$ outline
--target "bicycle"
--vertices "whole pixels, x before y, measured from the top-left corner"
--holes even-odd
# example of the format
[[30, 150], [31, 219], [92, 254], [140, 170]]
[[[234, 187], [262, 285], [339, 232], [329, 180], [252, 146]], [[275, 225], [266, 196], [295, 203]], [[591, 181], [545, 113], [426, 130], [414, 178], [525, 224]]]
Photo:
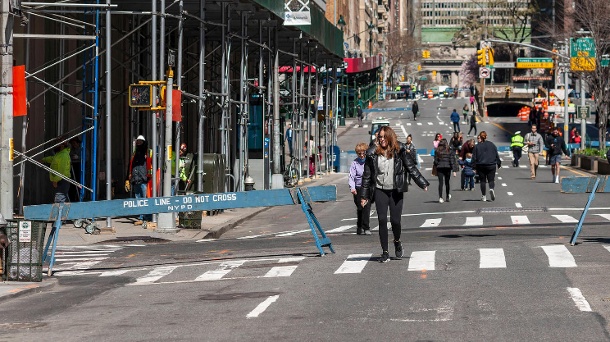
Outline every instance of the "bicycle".
[[295, 158], [291, 156], [291, 159], [285, 170], [283, 174], [284, 180], [284, 186], [287, 187], [295, 187], [298, 182], [298, 172], [296, 166], [296, 160]]

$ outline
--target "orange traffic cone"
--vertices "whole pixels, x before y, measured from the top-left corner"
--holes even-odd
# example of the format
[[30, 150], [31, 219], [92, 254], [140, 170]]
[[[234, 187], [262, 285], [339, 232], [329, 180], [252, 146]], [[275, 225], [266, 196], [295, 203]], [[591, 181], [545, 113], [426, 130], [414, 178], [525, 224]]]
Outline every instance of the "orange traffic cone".
[[372, 109], [372, 101], [369, 101], [368, 108], [368, 109]]

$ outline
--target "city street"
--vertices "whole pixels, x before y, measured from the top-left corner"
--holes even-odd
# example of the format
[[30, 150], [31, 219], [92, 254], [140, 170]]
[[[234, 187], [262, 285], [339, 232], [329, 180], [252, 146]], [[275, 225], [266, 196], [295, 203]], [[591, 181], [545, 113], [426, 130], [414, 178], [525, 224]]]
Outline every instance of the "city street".
[[[336, 252], [319, 257], [305, 215], [298, 206], [273, 207], [263, 211], [213, 240], [127, 244], [103, 243], [80, 247], [58, 246], [63, 255], [80, 254], [90, 267], [71, 269], [58, 261], [55, 286], [3, 301], [0, 310], [0, 341], [82, 340], [105, 341], [237, 341], [315, 341], [390, 341], [609, 341], [610, 295], [610, 209], [607, 193], [598, 194], [590, 209], [576, 247], [568, 243], [589, 194], [565, 194], [552, 181], [551, 172], [542, 159], [537, 179], [531, 181], [527, 156], [521, 159], [520, 168], [513, 167], [511, 152], [499, 152], [503, 164], [496, 177], [496, 201], [482, 202], [478, 183], [473, 191], [460, 191], [459, 175], [451, 180], [451, 202], [439, 203], [437, 178], [431, 176], [432, 160], [430, 153], [436, 132], [449, 140], [453, 131], [449, 116], [454, 107], [460, 113], [467, 98], [418, 100], [420, 114], [415, 122], [405, 100], [382, 101], [377, 107], [388, 110], [370, 112], [362, 128], [350, 119], [338, 139], [342, 152], [353, 151], [357, 142], [369, 142], [371, 120], [381, 117], [388, 120], [403, 143], [409, 133], [420, 152], [421, 172], [432, 183], [425, 192], [413, 184], [406, 195], [402, 219], [404, 257], [384, 264], [377, 262], [380, 252], [377, 217], [374, 205], [371, 215], [372, 236], [356, 235], [355, 208], [345, 173], [332, 182], [337, 186], [337, 202], [313, 203], [314, 213], [331, 240]], [[509, 146], [513, 131], [529, 132], [528, 125], [513, 118], [491, 117], [476, 125], [498, 146]], [[561, 177], [583, 175], [580, 171], [562, 168]], [[461, 122], [461, 131], [467, 132], [470, 125]]]

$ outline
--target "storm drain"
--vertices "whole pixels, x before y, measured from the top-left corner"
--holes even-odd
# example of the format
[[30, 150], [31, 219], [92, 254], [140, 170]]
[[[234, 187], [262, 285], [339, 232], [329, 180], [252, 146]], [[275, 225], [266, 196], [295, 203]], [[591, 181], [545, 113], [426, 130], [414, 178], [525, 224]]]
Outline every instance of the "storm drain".
[[488, 213], [513, 213], [534, 212], [546, 212], [548, 211], [546, 207], [527, 207], [523, 208], [509, 207], [498, 207], [496, 208], [481, 208], [477, 210], [477, 214]]

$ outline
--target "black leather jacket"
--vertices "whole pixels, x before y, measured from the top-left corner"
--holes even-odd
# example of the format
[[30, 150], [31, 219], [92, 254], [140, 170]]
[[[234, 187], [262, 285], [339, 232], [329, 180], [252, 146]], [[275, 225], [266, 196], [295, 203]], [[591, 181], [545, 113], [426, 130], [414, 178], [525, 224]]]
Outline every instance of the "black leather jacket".
[[[404, 144], [400, 143], [399, 153], [394, 156], [394, 188], [402, 192], [408, 192], [408, 183], [406, 180], [406, 172], [408, 172], [413, 180], [419, 187], [423, 189], [429, 186], [429, 182], [424, 178], [416, 167], [416, 163], [413, 159], [410, 154], [406, 153], [406, 149]], [[361, 194], [364, 199], [372, 200], [376, 183], [376, 168], [378, 156], [375, 152], [376, 146], [373, 146], [367, 150], [367, 154], [364, 166], [364, 170], [362, 180], [362, 190]]]

